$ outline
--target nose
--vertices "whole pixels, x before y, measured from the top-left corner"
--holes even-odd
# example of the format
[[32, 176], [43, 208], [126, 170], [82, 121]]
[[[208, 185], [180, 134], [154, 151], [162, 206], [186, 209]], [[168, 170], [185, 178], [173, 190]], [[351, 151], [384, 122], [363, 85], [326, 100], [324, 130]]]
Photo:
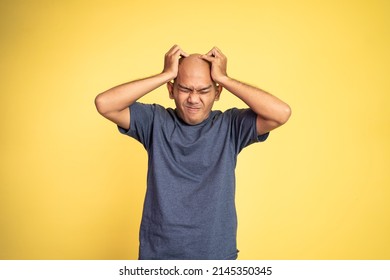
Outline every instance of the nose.
[[199, 96], [196, 92], [192, 91], [194, 92], [189, 93], [187, 101], [189, 102], [187, 103], [195, 104], [199, 103]]

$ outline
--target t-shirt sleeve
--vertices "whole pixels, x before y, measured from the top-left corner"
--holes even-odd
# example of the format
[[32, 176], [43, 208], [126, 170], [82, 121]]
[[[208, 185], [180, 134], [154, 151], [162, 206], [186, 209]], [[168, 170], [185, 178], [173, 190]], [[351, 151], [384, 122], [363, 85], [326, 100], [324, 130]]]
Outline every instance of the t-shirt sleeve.
[[236, 151], [237, 154], [244, 148], [251, 144], [258, 142], [262, 142], [266, 140], [269, 136], [269, 132], [262, 135], [258, 135], [256, 125], [257, 114], [250, 109], [240, 109], [234, 108], [230, 110], [231, 117], [232, 131], [233, 135], [232, 136]]
[[127, 135], [135, 139], [144, 145], [146, 150], [150, 145], [151, 136], [154, 117], [156, 109], [156, 105], [152, 104], [145, 104], [136, 102], [129, 107], [130, 111], [130, 129], [127, 130], [123, 128], [118, 126], [118, 129], [120, 133]]

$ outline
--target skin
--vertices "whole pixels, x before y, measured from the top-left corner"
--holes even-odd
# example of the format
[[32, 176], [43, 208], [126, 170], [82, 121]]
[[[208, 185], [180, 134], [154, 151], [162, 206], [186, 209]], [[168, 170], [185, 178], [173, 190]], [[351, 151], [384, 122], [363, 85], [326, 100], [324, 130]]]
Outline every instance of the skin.
[[199, 124], [208, 117], [212, 109], [214, 102], [219, 99], [222, 88], [221, 86], [217, 86], [211, 78], [210, 68], [210, 64], [201, 58], [199, 54], [194, 54], [181, 59], [178, 69], [178, 74], [174, 82], [167, 83], [170, 98], [174, 100], [176, 105], [176, 112], [181, 119], [188, 124], [193, 125]]
[[167, 84], [170, 98], [174, 100], [179, 117], [190, 125], [197, 125], [208, 117], [215, 101], [219, 99], [223, 87], [224, 88], [245, 102], [257, 115], [256, 126], [258, 135], [268, 132], [284, 124], [289, 119], [291, 112], [289, 105], [272, 95], [258, 88], [248, 85], [227, 75], [227, 58], [216, 46], [206, 54], [202, 55], [197, 54], [189, 55], [181, 49], [178, 45], [174, 45], [166, 54], [164, 60], [164, 68], [161, 73], [144, 79], [134, 81], [114, 87], [98, 95], [95, 99], [95, 104], [98, 112], [121, 127], [130, 129], [130, 117], [129, 106], [143, 96], [164, 84]]

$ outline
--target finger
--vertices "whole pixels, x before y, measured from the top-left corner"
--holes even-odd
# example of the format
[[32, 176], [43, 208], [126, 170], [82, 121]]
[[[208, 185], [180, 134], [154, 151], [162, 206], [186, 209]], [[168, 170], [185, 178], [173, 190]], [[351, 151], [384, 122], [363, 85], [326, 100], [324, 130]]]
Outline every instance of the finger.
[[214, 57], [210, 55], [206, 54], [207, 55], [201, 55], [200, 58], [205, 60], [211, 63], [213, 63], [215, 61], [215, 57]]
[[180, 48], [176, 48], [178, 49], [174, 49], [174, 52], [172, 52], [172, 57], [178, 59], [181, 55], [182, 52]]
[[173, 45], [169, 50], [167, 53], [172, 53], [178, 46], [177, 45]]
[[176, 45], [173, 45], [169, 51], [168, 50], [167, 55], [173, 54], [178, 50], [176, 49], [180, 49], [180, 47], [179, 46], [175, 44]]
[[216, 57], [222, 57], [224, 56], [218, 47], [214, 47], [213, 50], [213, 55]]
[[182, 50], [181, 51], [181, 56], [183, 57], [187, 57], [190, 55]]
[[174, 45], [169, 52], [168, 55], [171, 55], [177, 57], [187, 57], [190, 55], [188, 54], [184, 51], [177, 45]]
[[219, 52], [217, 48], [215, 47], [213, 47], [206, 55], [214, 57], [218, 57], [219, 56]]
[[215, 46], [214, 48], [218, 53], [222, 53], [220, 49], [219, 48]]
[[210, 50], [206, 55], [209, 56], [213, 56], [214, 48]]
[[222, 59], [226, 59], [226, 57], [224, 53], [222, 53], [222, 52], [219, 48], [215, 47], [218, 53], [219, 57], [224, 58]]

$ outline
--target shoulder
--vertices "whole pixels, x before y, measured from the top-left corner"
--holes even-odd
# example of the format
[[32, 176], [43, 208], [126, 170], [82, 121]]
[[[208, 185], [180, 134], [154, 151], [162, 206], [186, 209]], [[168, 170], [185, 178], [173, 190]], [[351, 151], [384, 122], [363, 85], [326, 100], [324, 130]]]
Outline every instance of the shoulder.
[[130, 104], [130, 109], [132, 110], [155, 111], [162, 111], [166, 110], [164, 107], [158, 104], [147, 104], [140, 102], [136, 102], [131, 105]]
[[143, 118], [146, 116], [148, 116], [152, 118], [165, 117], [171, 114], [171, 109], [167, 109], [163, 106], [158, 104], [147, 104], [139, 102], [136, 102], [130, 106], [130, 110], [132, 115], [137, 115]]
[[222, 113], [222, 116], [229, 119], [243, 119], [243, 120], [247, 119], [253, 121], [253, 119], [256, 119], [257, 115], [254, 111], [249, 108], [241, 109], [235, 107], [233, 108], [228, 109]]

